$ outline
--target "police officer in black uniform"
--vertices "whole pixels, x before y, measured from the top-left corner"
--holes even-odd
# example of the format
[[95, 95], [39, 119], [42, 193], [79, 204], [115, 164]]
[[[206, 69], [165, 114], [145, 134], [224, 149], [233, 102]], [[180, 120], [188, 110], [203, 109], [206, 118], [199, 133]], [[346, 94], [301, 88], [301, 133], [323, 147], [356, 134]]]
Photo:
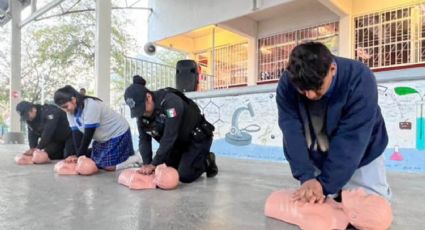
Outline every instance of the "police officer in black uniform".
[[[213, 136], [214, 126], [207, 121], [201, 113], [197, 105], [178, 90], [171, 88], [167, 88], [152, 92], [145, 87], [146, 81], [141, 77], [137, 75], [133, 77], [133, 84], [127, 88], [124, 95], [126, 103], [130, 108], [131, 112], [131, 117], [137, 117], [137, 122], [139, 133], [139, 149], [143, 159], [143, 165], [138, 172], [145, 174], [151, 174], [157, 165], [164, 163], [168, 166], [178, 169], [180, 181], [186, 183], [192, 182], [198, 178], [205, 172], [208, 177], [214, 177], [218, 172], [214, 153], [210, 152]], [[151, 145], [152, 137], [159, 142], [159, 147], [154, 158], [152, 156], [152, 147]]]
[[52, 160], [59, 159], [63, 159], [70, 155], [75, 154], [75, 150], [71, 132], [65, 112], [53, 105], [42, 105], [36, 104], [26, 101], [21, 101], [16, 107], [17, 112], [21, 115], [21, 120], [26, 121], [28, 129], [28, 137], [30, 149], [24, 154], [31, 155], [35, 149], [43, 150], [48, 153], [49, 158]]

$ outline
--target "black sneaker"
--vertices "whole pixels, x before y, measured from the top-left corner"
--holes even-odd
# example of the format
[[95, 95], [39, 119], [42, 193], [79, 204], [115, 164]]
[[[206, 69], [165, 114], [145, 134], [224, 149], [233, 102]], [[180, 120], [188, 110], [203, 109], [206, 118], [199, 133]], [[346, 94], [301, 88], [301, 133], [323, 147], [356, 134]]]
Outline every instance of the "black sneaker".
[[218, 173], [218, 168], [216, 164], [215, 158], [215, 154], [213, 152], [209, 152], [207, 156], [207, 157], [206, 161], [207, 165], [206, 173], [207, 177], [215, 177]]

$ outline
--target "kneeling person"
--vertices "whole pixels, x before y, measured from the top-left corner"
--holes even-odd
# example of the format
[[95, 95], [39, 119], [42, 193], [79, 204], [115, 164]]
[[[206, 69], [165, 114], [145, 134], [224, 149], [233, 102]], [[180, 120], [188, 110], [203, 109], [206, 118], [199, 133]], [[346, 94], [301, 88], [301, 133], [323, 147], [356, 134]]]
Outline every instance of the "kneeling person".
[[[178, 170], [180, 181], [186, 183], [192, 182], [198, 178], [206, 171], [207, 177], [213, 177], [217, 174], [218, 170], [215, 160], [215, 155], [209, 151], [212, 143], [214, 126], [205, 120], [198, 107], [194, 102], [178, 90], [170, 88], [162, 89], [152, 92], [145, 87], [145, 80], [139, 76], [134, 76], [132, 85], [127, 88], [125, 94], [125, 100], [131, 111], [131, 117], [137, 117], [137, 123], [139, 131], [139, 147], [143, 160], [144, 164], [139, 171], [144, 174], [150, 174], [154, 172], [155, 167], [163, 163]], [[155, 157], [152, 157], [152, 149], [151, 145], [152, 137], [160, 143], [159, 148], [156, 153]]]
[[[56, 91], [54, 97], [55, 103], [67, 112], [68, 121], [72, 130], [73, 136], [77, 149], [76, 156], [71, 156], [65, 161], [76, 161], [77, 157], [85, 155], [90, 157], [96, 164], [98, 168], [112, 171], [122, 169], [140, 161], [140, 157], [134, 153], [130, 130], [128, 122], [119, 114], [114, 111], [102, 102], [99, 98], [82, 95], [72, 87], [68, 85]], [[91, 154], [88, 148], [92, 140], [93, 141]]]
[[26, 121], [28, 129], [28, 138], [30, 149], [25, 152], [25, 155], [32, 155], [34, 151], [38, 149], [46, 152], [50, 160], [63, 159], [72, 154], [74, 154], [75, 149], [73, 144], [71, 132], [66, 115], [61, 109], [53, 105], [42, 105], [36, 104], [26, 101], [21, 101], [16, 107], [17, 112], [20, 114], [22, 120]]

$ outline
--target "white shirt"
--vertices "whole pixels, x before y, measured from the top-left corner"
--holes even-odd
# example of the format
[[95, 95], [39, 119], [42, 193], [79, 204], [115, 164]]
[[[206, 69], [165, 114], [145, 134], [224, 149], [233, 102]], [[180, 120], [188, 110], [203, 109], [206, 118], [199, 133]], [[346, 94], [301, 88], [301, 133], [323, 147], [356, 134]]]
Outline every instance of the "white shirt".
[[80, 130], [83, 134], [85, 128], [96, 128], [93, 138], [94, 140], [102, 143], [107, 141], [111, 139], [122, 135], [129, 129], [129, 125], [127, 121], [121, 115], [114, 111], [102, 102], [91, 98], [86, 98], [84, 101], [84, 107], [83, 112], [79, 111], [75, 114], [71, 114], [67, 113], [68, 121], [72, 130]]

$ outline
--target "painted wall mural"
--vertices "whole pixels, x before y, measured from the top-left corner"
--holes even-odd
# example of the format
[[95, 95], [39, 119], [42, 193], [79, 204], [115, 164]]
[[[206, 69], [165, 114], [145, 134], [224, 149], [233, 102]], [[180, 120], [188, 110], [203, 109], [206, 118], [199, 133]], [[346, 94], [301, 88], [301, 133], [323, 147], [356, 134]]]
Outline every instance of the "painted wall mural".
[[[274, 92], [269, 93], [263, 93], [200, 99], [195, 100], [209, 121], [214, 124], [216, 128], [212, 149], [217, 155], [241, 158], [285, 162], [282, 144], [282, 135], [278, 124], [277, 109]], [[404, 81], [378, 85], [379, 102], [389, 135], [389, 143], [384, 153], [386, 158], [386, 165], [389, 170], [425, 173], [425, 81]], [[128, 117], [129, 111], [125, 111], [130, 124], [133, 137], [134, 148], [138, 150], [138, 133], [135, 120]], [[158, 143], [153, 143], [153, 150], [158, 149]]]
[[379, 102], [386, 124], [389, 136], [389, 143], [385, 152], [386, 160], [386, 165], [389, 169], [393, 169], [398, 171], [425, 172], [425, 104], [424, 100], [425, 88], [425, 81], [404, 81], [402, 82], [386, 83], [378, 86], [379, 94]]
[[282, 161], [284, 160], [282, 149], [282, 136], [279, 128], [277, 124], [277, 109], [275, 101], [275, 93], [262, 93], [260, 94], [254, 94], [239, 96], [220, 97], [195, 100], [210, 122], [214, 124], [216, 128], [212, 151], [216, 152], [218, 155], [265, 160]]
[[[278, 125], [277, 110], [274, 91], [269, 93], [250, 94], [237, 96], [229, 96], [195, 100], [208, 119], [216, 126], [215, 136], [212, 149], [218, 155], [262, 160], [285, 161], [282, 144], [282, 135]], [[415, 172], [425, 172], [425, 81], [405, 81], [403, 82], [386, 83], [378, 85], [379, 102], [386, 124], [389, 136], [389, 143], [385, 152], [387, 168], [391, 170]]]

